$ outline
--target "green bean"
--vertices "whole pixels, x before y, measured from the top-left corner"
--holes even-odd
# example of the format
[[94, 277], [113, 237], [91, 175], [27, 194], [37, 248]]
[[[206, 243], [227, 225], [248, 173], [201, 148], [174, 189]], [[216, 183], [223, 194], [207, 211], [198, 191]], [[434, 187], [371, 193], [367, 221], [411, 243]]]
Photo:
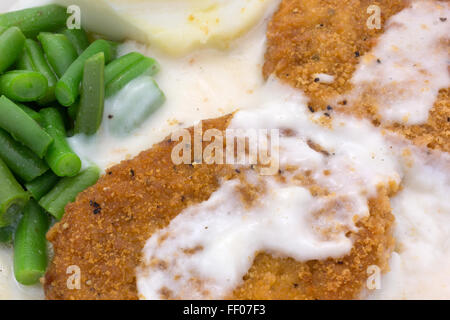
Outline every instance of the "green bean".
[[90, 167], [74, 177], [69, 177], [61, 179], [53, 189], [38, 202], [43, 208], [57, 219], [61, 219], [64, 213], [65, 206], [69, 203], [75, 201], [78, 194], [97, 182], [100, 173], [98, 168], [94, 167]]
[[45, 76], [47, 80], [48, 88], [46, 93], [44, 97], [39, 101], [42, 105], [55, 100], [55, 92], [54, 94], [57, 79], [53, 71], [48, 64], [43, 51], [39, 44], [35, 41], [28, 38], [25, 42], [24, 51], [24, 55], [28, 56], [31, 63], [31, 68], [33, 68], [29, 70], [38, 72]]
[[0, 15], [0, 26], [9, 27], [14, 26], [19, 27], [26, 37], [33, 38], [40, 32], [47, 31], [55, 31], [64, 27], [66, 23], [68, 16], [66, 12], [66, 8], [58, 5], [49, 5], [45, 6], [37, 7], [16, 11], [8, 12]]
[[23, 51], [18, 60], [16, 64], [16, 69], [21, 70], [29, 70], [29, 71], [34, 69], [34, 66], [31, 60], [31, 57], [24, 51]]
[[81, 168], [81, 160], [72, 150], [69, 145], [66, 138], [67, 136], [63, 118], [59, 111], [54, 108], [45, 108], [40, 111], [43, 121], [43, 126], [46, 131], [54, 140], [48, 149], [45, 159], [52, 170], [55, 174], [61, 177], [77, 175]]
[[0, 36], [0, 73], [2, 73], [15, 63], [20, 56], [22, 52], [25, 41], [25, 37], [18, 27], [12, 27], [4, 31]]
[[79, 94], [79, 86], [81, 82], [84, 66], [87, 59], [100, 52], [105, 53], [105, 62], [107, 63], [113, 58], [115, 54], [113, 46], [107, 40], [96, 40], [75, 60], [58, 82], [56, 88], [56, 96], [59, 102], [64, 106], [69, 106], [74, 103]]
[[41, 158], [43, 158], [46, 153], [48, 148], [53, 141], [53, 138], [48, 135], [38, 124], [19, 107], [10, 100], [4, 96], [0, 96], [0, 128], [2, 128], [11, 134], [17, 140], [29, 148]]
[[144, 59], [144, 56], [141, 54], [136, 52], [132, 52], [114, 60], [106, 66], [105, 71], [105, 85], [107, 85], [113, 80], [123, 73], [129, 68], [136, 63]]
[[29, 198], [28, 193], [24, 191], [4, 162], [0, 158], [0, 227], [7, 226], [13, 222], [15, 217], [21, 210], [25, 205]]
[[11, 243], [13, 239], [13, 235], [15, 231], [15, 228], [12, 226], [7, 226], [5, 227], [0, 227], [0, 243]]
[[95, 134], [100, 126], [102, 120], [104, 108], [104, 92], [105, 88], [104, 83], [104, 67], [105, 61], [104, 54], [101, 52], [88, 59], [85, 64], [82, 85], [80, 102], [78, 112], [76, 118], [74, 132], [77, 134], [81, 134], [90, 135]]
[[54, 187], [60, 178], [54, 174], [50, 169], [46, 173], [32, 181], [27, 183], [25, 183], [25, 187], [28, 192], [30, 192], [31, 196], [38, 201]]
[[90, 44], [86, 32], [82, 29], [65, 29], [63, 32], [64, 34], [72, 44], [76, 51], [79, 56]]
[[[20, 103], [16, 103], [17, 106], [21, 109], [31, 118], [35, 121], [41, 126], [42, 126], [42, 118], [40, 114], [31, 108], [25, 105]], [[16, 141], [19, 140], [14, 134], [11, 134], [11, 135]]]
[[79, 101], [77, 101], [69, 107], [68, 108], [68, 113], [69, 117], [73, 120], [75, 120], [78, 113], [79, 107]]
[[132, 80], [136, 78], [141, 75], [147, 75], [151, 76], [155, 74], [159, 71], [159, 64], [155, 60], [151, 58], [145, 57], [144, 59], [137, 62], [126, 69], [125, 69], [123, 73], [120, 73], [106, 85], [105, 94], [106, 97], [110, 97], [121, 90], [124, 87]]
[[42, 123], [42, 118], [40, 114], [36, 111], [29, 107], [25, 105], [20, 103], [16, 103], [16, 105], [22, 109], [25, 113], [39, 124], [41, 125]]
[[128, 134], [140, 126], [143, 122], [147, 120], [149, 116], [163, 104], [165, 100], [165, 96], [151, 76], [142, 76], [133, 81], [133, 86], [126, 86], [127, 90], [123, 90], [118, 93], [113, 109], [108, 111], [113, 117], [108, 120], [108, 126], [113, 134], [121, 136]]
[[44, 211], [34, 200], [30, 200], [24, 209], [24, 214], [17, 227], [14, 239], [14, 274], [17, 281], [24, 285], [31, 285], [37, 283], [44, 274], [47, 267], [47, 248], [46, 235], [49, 225], [49, 220], [47, 215]]
[[0, 93], [13, 100], [20, 102], [25, 102], [36, 101], [44, 97], [48, 88], [48, 80], [39, 72], [23, 70], [14, 70], [6, 73], [0, 76]]
[[54, 34], [45, 32], [39, 34], [38, 38], [42, 45], [47, 58], [50, 64], [58, 77], [62, 77], [65, 72], [76, 59], [78, 56], [76, 51], [71, 42], [67, 38], [64, 34]]
[[9, 168], [12, 171], [20, 178], [27, 182], [31, 181], [45, 173], [49, 168], [46, 163], [26, 147], [12, 138], [7, 132], [0, 128], [0, 156]]

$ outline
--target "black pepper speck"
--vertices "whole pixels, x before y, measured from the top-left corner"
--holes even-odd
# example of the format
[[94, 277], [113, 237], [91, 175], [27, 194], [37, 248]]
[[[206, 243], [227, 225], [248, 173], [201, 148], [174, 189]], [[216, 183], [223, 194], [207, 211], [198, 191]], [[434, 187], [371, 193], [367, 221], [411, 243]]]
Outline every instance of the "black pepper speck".
[[92, 200], [89, 201], [90, 206], [94, 208], [93, 213], [95, 214], [99, 214], [101, 212], [101, 208], [100, 204], [99, 204], [96, 202]]

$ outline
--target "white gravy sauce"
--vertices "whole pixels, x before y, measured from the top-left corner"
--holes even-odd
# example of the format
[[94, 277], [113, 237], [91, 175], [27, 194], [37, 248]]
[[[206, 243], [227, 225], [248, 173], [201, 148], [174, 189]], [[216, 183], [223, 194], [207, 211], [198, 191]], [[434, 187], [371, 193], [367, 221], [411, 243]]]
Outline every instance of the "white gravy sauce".
[[405, 160], [410, 164], [405, 166], [405, 175], [403, 181], [403, 190], [391, 200], [392, 209], [396, 219], [394, 233], [396, 240], [396, 248], [391, 258], [390, 265], [391, 271], [381, 278], [381, 286], [378, 290], [374, 290], [369, 297], [373, 299], [450, 299], [450, 203], [447, 198], [450, 193], [450, 154], [436, 153], [429, 155], [424, 151], [411, 147], [413, 155]]
[[441, 17], [450, 19], [450, 4], [446, 2], [417, 1], [413, 3], [411, 8], [407, 8], [392, 17], [386, 24], [387, 29], [371, 52], [364, 56], [352, 79], [355, 89], [352, 94], [359, 95], [362, 89], [366, 89], [367, 85], [377, 90], [378, 111], [385, 122], [397, 122], [412, 125], [426, 122], [429, 111], [432, 107], [437, 97], [439, 90], [450, 86], [450, 75], [448, 71], [449, 59], [450, 24], [448, 20], [441, 21]]
[[[147, 299], [158, 299], [169, 290], [175, 297], [191, 299], [202, 298], [222, 299], [240, 283], [250, 266], [257, 252], [264, 251], [302, 261], [343, 256], [351, 250], [352, 242], [345, 234], [349, 231], [358, 231], [354, 223], [358, 218], [369, 214], [367, 198], [376, 195], [376, 186], [389, 180], [401, 182], [401, 170], [398, 161], [380, 133], [367, 122], [340, 116], [333, 117], [333, 128], [329, 129], [311, 121], [313, 117], [301, 92], [271, 79], [258, 93], [260, 107], [250, 110], [240, 111], [235, 115], [229, 128], [262, 129], [285, 129], [291, 132], [288, 137], [281, 135], [279, 139], [279, 162], [282, 172], [289, 166], [297, 166], [301, 169], [284, 174], [287, 181], [282, 183], [269, 176], [262, 178], [269, 190], [254, 207], [248, 208], [243, 204], [236, 189], [237, 181], [225, 182], [207, 201], [187, 208], [166, 227], [151, 237], [144, 248], [144, 266], [137, 271], [137, 283], [140, 294]], [[296, 184], [295, 175], [307, 171], [318, 184], [331, 192], [330, 196], [312, 197], [308, 189]], [[307, 145], [310, 140], [326, 149], [328, 156], [314, 150]], [[317, 214], [321, 209], [326, 210], [326, 214]]]

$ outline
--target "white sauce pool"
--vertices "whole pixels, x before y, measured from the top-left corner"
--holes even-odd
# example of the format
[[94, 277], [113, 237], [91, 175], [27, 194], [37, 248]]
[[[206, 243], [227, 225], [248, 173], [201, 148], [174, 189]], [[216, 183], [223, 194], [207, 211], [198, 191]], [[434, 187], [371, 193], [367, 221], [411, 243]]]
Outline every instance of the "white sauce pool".
[[[302, 92], [280, 84], [277, 80], [271, 79], [258, 91], [258, 108], [237, 112], [228, 128], [235, 129], [283, 129], [292, 131], [289, 136], [279, 136], [279, 166], [287, 180], [282, 184], [269, 175], [262, 178], [267, 185], [268, 193], [262, 196], [258, 203], [249, 209], [243, 204], [236, 189], [239, 180], [226, 182], [205, 202], [189, 207], [182, 212], [165, 228], [159, 231], [149, 239], [144, 249], [144, 266], [138, 269], [137, 282], [139, 293], [146, 299], [160, 299], [169, 290], [174, 294], [172, 298], [195, 299], [223, 299], [239, 284], [250, 267], [257, 252], [264, 251], [277, 255], [292, 257], [299, 261], [342, 257], [350, 252], [353, 242], [345, 236], [348, 231], [357, 231], [354, 221], [369, 214], [367, 203], [369, 197], [376, 196], [376, 186], [391, 181], [400, 182], [401, 169], [397, 159], [380, 133], [367, 122], [339, 116], [333, 117], [333, 128], [329, 129], [311, 121], [312, 117]], [[307, 188], [301, 186], [294, 176], [310, 171], [310, 177], [329, 191], [331, 195], [313, 197]], [[308, 147], [308, 141], [312, 141], [324, 148], [330, 155], [325, 155]], [[291, 172], [285, 171], [289, 165], [301, 168]], [[321, 210], [326, 210], [325, 214], [316, 214]]]
[[437, 153], [427, 157], [422, 151], [416, 149], [412, 167], [406, 166], [405, 175], [403, 182], [404, 188], [398, 195], [391, 200], [392, 209], [396, 219], [394, 233], [396, 240], [396, 249], [391, 258], [390, 265], [391, 271], [382, 278], [380, 290], [376, 290], [370, 297], [374, 299], [450, 299], [450, 203], [447, 198], [450, 193], [450, 154]]
[[[119, 48], [119, 54], [123, 55], [132, 51], [138, 51], [157, 60], [161, 65], [161, 72], [154, 77], [160, 88], [165, 94], [167, 99], [164, 105], [152, 115], [144, 125], [130, 136], [122, 139], [112, 136], [106, 129], [104, 124], [108, 121], [108, 102], [105, 106], [105, 116], [103, 124], [95, 138], [88, 142], [82, 137], [71, 138], [71, 144], [77, 153], [95, 163], [104, 170], [126, 158], [131, 158], [164, 138], [177, 129], [191, 126], [198, 120], [218, 117], [232, 112], [237, 109], [245, 109], [253, 106], [254, 92], [264, 84], [261, 70], [265, 51], [265, 35], [264, 20], [261, 25], [234, 43], [230, 50], [224, 51], [213, 49], [207, 49], [195, 52], [185, 57], [177, 59], [171, 58], [155, 50], [131, 41], [126, 43]], [[273, 4], [264, 19], [269, 19], [278, 1]]]

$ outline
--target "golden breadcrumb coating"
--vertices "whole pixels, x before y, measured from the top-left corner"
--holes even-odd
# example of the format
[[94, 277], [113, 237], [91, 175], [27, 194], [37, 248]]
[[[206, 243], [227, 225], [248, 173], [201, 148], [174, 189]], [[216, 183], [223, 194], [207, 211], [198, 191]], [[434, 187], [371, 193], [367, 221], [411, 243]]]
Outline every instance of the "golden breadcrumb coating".
[[[269, 25], [267, 34], [268, 44], [263, 71], [265, 78], [272, 74], [291, 85], [304, 91], [310, 99], [310, 110], [324, 109], [329, 105], [335, 110], [350, 113], [358, 117], [370, 119], [374, 124], [401, 134], [418, 145], [450, 152], [450, 109], [449, 88], [442, 88], [426, 123], [418, 125], [391, 124], [383, 123], [378, 113], [376, 99], [379, 92], [371, 93], [367, 90], [359, 97], [353, 101], [338, 98], [353, 89], [350, 81], [362, 56], [370, 51], [383, 31], [383, 24], [392, 16], [408, 6], [411, 1], [403, 0], [284, 0]], [[369, 15], [366, 11], [369, 5], [377, 5], [381, 8], [382, 28], [369, 30], [366, 25]], [[333, 83], [316, 82], [317, 73], [334, 75]], [[449, 41], [444, 41], [443, 45], [449, 47]], [[332, 104], [337, 100], [338, 105]]]
[[[270, 22], [268, 27], [267, 36], [268, 42], [263, 71], [265, 78], [274, 73], [279, 78], [304, 91], [311, 100], [311, 106], [315, 109], [327, 107], [327, 102], [333, 97], [343, 94], [351, 89], [350, 80], [362, 56], [371, 50], [376, 43], [377, 37], [384, 32], [383, 23], [390, 17], [400, 11], [408, 4], [407, 0], [284, 0]], [[372, 5], [377, 5], [381, 8], [382, 29], [369, 29], [366, 24], [369, 16], [366, 9]], [[317, 73], [323, 73], [333, 75], [335, 80], [331, 83], [315, 82]]]
[[[141, 261], [141, 253], [147, 239], [157, 230], [166, 227], [173, 218], [188, 206], [207, 200], [220, 185], [220, 181], [244, 176], [245, 170], [236, 170], [230, 165], [173, 165], [170, 152], [176, 143], [167, 139], [151, 149], [142, 153], [134, 159], [126, 161], [109, 169], [96, 185], [86, 190], [77, 197], [76, 202], [68, 205], [64, 217], [49, 232], [47, 236], [54, 249], [54, 258], [46, 274], [44, 287], [47, 299], [138, 299], [135, 270]], [[388, 189], [380, 187], [378, 197], [369, 202], [370, 216], [358, 222], [360, 230], [357, 234], [350, 234], [356, 243], [348, 257], [323, 261], [296, 262], [291, 259], [276, 258], [266, 254], [259, 254], [240, 287], [236, 289], [231, 298], [247, 299], [290, 298], [300, 299], [356, 298], [364, 287], [367, 276], [367, 267], [374, 264], [385, 270], [393, 242], [391, 231], [393, 220], [389, 203], [389, 193], [395, 191], [395, 185]], [[79, 290], [68, 289], [67, 284], [68, 277], [67, 268], [73, 265], [79, 266], [81, 273], [81, 286]], [[211, 128], [226, 129], [230, 117], [206, 121], [203, 125], [205, 129]], [[257, 195], [258, 189], [243, 189], [243, 200], [251, 203]], [[319, 194], [322, 190], [311, 188], [312, 195]], [[305, 178], [305, 184], [312, 183]]]
[[305, 262], [298, 262], [291, 258], [275, 258], [265, 252], [257, 255], [251, 268], [245, 276], [242, 285], [235, 289], [232, 298], [243, 299], [349, 299], [360, 298], [360, 293], [365, 292], [368, 275], [367, 271], [369, 266], [376, 265], [384, 272], [388, 270], [388, 260], [394, 245], [394, 240], [391, 234], [394, 218], [391, 212], [389, 195], [395, 188], [389, 191], [385, 188], [380, 188], [378, 196], [369, 201], [370, 216], [358, 222], [359, 232], [350, 236], [354, 239], [354, 245], [349, 255], [338, 259], [329, 259], [322, 261], [316, 260]]
[[450, 152], [450, 88], [440, 90], [436, 103], [430, 111], [426, 124], [408, 126], [400, 124], [385, 126], [389, 129], [400, 133], [418, 145], [428, 147], [428, 148], [441, 150], [446, 152]]
[[[133, 159], [123, 162], [109, 169], [97, 184], [81, 193], [74, 203], [67, 205], [64, 217], [47, 234], [48, 240], [53, 244], [54, 256], [45, 277], [44, 289], [48, 299], [137, 299], [135, 270], [141, 260], [141, 252], [146, 240], [157, 230], [165, 227], [177, 214], [190, 205], [204, 201], [219, 187], [219, 180], [230, 178], [236, 172], [229, 166], [201, 165], [197, 166], [187, 165], [174, 165], [171, 158], [171, 150], [177, 143], [167, 139]], [[65, 270], [72, 265], [78, 266], [81, 271], [81, 289], [69, 290], [66, 284], [68, 277]], [[230, 116], [203, 123], [204, 128], [216, 128], [220, 130], [225, 128]], [[100, 212], [94, 215], [94, 210], [99, 208]]]

